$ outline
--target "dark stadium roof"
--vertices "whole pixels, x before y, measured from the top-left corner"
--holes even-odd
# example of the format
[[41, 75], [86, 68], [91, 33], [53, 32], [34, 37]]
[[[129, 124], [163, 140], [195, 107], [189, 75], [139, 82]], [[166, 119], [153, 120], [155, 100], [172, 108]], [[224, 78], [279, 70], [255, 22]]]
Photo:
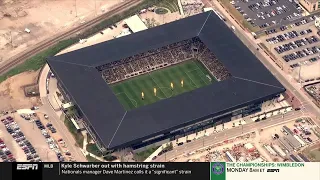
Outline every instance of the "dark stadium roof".
[[[118, 147], [136, 140], [152, 137], [158, 134], [184, 126], [204, 119], [213, 115], [220, 114], [265, 98], [273, 96], [286, 90], [252, 53], [216, 15], [212, 11], [190, 17], [129, 35], [47, 59], [51, 69], [80, 109], [85, 117], [106, 147], [111, 148]], [[197, 36], [216, 55], [218, 59], [232, 74], [232, 78], [167, 99], [162, 100], [147, 106], [143, 106], [130, 111], [126, 111], [95, 67], [153, 49], [158, 48], [180, 41], [192, 38]]]

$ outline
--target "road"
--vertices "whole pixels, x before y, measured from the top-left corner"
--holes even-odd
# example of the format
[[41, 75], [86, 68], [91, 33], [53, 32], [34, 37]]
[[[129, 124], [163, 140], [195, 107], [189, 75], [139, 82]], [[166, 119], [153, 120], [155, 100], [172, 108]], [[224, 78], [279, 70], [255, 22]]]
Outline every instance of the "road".
[[74, 138], [67, 128], [64, 124], [64, 121], [60, 119], [56, 113], [53, 109], [48, 100], [47, 97], [42, 97], [41, 100], [43, 104], [40, 108], [39, 111], [48, 115], [49, 117], [50, 123], [55, 127], [57, 131], [62, 137], [68, 146], [67, 148], [76, 161], [81, 162], [87, 162], [87, 160], [82, 153], [80, 149], [81, 148], [76, 147], [76, 142]]
[[303, 104], [302, 110], [307, 113], [309, 112], [312, 115], [316, 117], [315, 120], [318, 125], [320, 125], [320, 109], [312, 102], [311, 97], [310, 97], [303, 91], [301, 87], [296, 84], [291, 84], [287, 74], [286, 74], [274, 64], [272, 60], [262, 51], [257, 51], [258, 46], [257, 45], [258, 41], [253, 38], [250, 33], [247, 32], [242, 29], [230, 16], [217, 1], [213, 1], [203, 0], [206, 4], [210, 4], [212, 6], [222, 14], [227, 19], [226, 24], [231, 27], [232, 25], [236, 27], [236, 29], [235, 33], [242, 41], [256, 56], [264, 65], [282, 84], [285, 88], [291, 92], [296, 98], [300, 100]]
[[113, 9], [106, 13], [101, 15], [74, 28], [62, 33], [60, 33], [46, 40], [42, 41], [28, 49], [22, 52], [11, 58], [0, 66], [0, 75], [2, 75], [9, 70], [17, 65], [22, 63], [29, 58], [44, 50], [45, 50], [63, 40], [73, 36], [81, 31], [89, 28], [109, 18], [122, 12], [127, 9], [136, 5], [142, 1], [140, 0], [127, 0], [117, 6]]
[[269, 127], [280, 124], [282, 124], [295, 119], [303, 116], [303, 113], [300, 111], [291, 111], [283, 116], [282, 118], [282, 115], [275, 116], [263, 121], [250, 123], [230, 129], [198, 139], [186, 144], [179, 146], [178, 146], [171, 151], [168, 152], [162, 155], [157, 157], [154, 161], [157, 162], [165, 162], [173, 158], [202, 148], [210, 146], [228, 139], [242, 135], [242, 134], [251, 132]]

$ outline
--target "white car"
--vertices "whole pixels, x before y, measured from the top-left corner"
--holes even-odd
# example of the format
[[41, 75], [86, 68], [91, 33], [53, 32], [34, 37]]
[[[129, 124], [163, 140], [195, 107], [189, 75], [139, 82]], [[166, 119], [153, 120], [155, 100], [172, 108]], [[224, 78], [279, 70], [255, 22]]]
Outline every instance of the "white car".
[[47, 114], [44, 114], [44, 118], [47, 119], [49, 118]]
[[36, 106], [35, 106], [30, 109], [32, 110], [38, 110], [40, 108]]

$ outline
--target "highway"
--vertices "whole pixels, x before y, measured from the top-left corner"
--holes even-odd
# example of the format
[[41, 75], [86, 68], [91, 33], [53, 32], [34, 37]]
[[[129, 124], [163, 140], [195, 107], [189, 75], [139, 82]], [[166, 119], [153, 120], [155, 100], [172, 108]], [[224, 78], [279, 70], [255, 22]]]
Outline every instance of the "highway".
[[165, 162], [175, 157], [194, 151], [202, 148], [207, 147], [231, 138], [239, 136], [245, 133], [251, 132], [269, 127], [276, 125], [285, 123], [291, 121], [295, 119], [303, 116], [303, 113], [300, 111], [291, 111], [283, 116], [282, 118], [282, 115], [275, 116], [263, 121], [257, 122], [253, 122], [245, 124], [246, 125], [236, 127], [231, 129], [225, 130], [221, 132], [192, 141], [192, 142], [175, 147], [173, 150], [166, 153], [162, 155], [157, 157], [154, 161], [157, 162]]
[[136, 5], [142, 1], [140, 0], [128, 0], [121, 3], [113, 9], [108, 12], [101, 15], [74, 28], [62, 33], [60, 33], [46, 40], [42, 41], [20, 53], [14, 56], [0, 65], [0, 75], [2, 75], [17, 65], [22, 63], [31, 57], [42, 51], [47, 49], [52, 46], [63, 40], [73, 36], [83, 30], [88, 29], [101, 22], [109, 18], [122, 12], [127, 9]]

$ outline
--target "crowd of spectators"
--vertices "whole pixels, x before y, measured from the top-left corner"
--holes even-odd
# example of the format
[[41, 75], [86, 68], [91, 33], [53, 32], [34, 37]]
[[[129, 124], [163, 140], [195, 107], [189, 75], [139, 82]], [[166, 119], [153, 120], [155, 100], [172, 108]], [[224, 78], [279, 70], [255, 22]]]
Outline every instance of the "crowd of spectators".
[[203, 44], [199, 38], [190, 39], [175, 43], [153, 50], [143, 53], [138, 54], [133, 56], [100, 66], [97, 69], [102, 72], [102, 76], [109, 84], [117, 82], [146, 73], [182, 62], [191, 59], [197, 59], [201, 61], [204, 65], [218, 81], [225, 80], [231, 75], [221, 62], [219, 62], [215, 55]]
[[181, 3], [184, 14], [188, 15], [189, 16], [201, 13], [203, 12], [203, 9], [204, 5], [202, 1], [200, 0], [181, 0]]

